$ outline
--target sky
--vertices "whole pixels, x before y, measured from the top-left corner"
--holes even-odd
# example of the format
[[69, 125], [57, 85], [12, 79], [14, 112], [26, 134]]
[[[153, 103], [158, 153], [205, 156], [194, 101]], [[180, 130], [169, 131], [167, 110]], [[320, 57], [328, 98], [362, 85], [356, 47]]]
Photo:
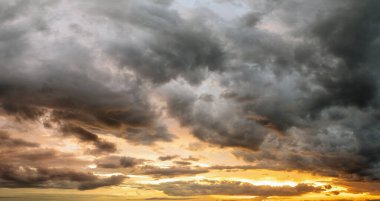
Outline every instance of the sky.
[[380, 200], [380, 85], [379, 81], [380, 71], [380, 1], [374, 0], [92, 0], [3, 0], [0, 6], [0, 201], [62, 201], [189, 200], [199, 201], [322, 200]]

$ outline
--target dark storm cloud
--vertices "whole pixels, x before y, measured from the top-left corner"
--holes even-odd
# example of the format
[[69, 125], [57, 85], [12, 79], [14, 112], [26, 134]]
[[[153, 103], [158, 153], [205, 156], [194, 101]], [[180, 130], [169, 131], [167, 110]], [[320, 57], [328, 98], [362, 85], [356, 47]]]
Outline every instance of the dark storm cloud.
[[[247, 22], [251, 16], [247, 15], [236, 21], [236, 25], [226, 25], [222, 29], [229, 46], [225, 49], [226, 67], [222, 73], [210, 78], [219, 83], [219, 89], [223, 92], [214, 94], [212, 101], [208, 101], [197, 92], [196, 88], [177, 81], [164, 86], [162, 90], [167, 102], [169, 114], [178, 119], [182, 125], [190, 128], [195, 136], [204, 141], [218, 145], [247, 148], [254, 151], [235, 152], [235, 155], [249, 161], [258, 163], [257, 167], [287, 170], [298, 169], [348, 179], [367, 179], [376, 180], [380, 179], [378, 135], [379, 131], [378, 88], [377, 78], [379, 61], [375, 53], [379, 48], [378, 37], [380, 33], [379, 15], [376, 11], [380, 6], [378, 1], [322, 1], [309, 2], [295, 1], [280, 2], [266, 5], [271, 14], [261, 12], [255, 22]], [[273, 25], [274, 32], [260, 28], [260, 23], [276, 21]]]
[[130, 68], [139, 75], [148, 79], [154, 83], [164, 83], [176, 78], [181, 77], [192, 83], [198, 83], [204, 79], [207, 71], [217, 71], [223, 68], [223, 59], [224, 57], [223, 46], [217, 36], [208, 27], [201, 17], [192, 19], [183, 19], [176, 11], [171, 9], [166, 5], [147, 2], [134, 1], [123, 2], [118, 0], [116, 4], [109, 4], [98, 1], [92, 8], [93, 12], [108, 17], [117, 26], [124, 26], [132, 32], [142, 32], [141, 38], [137, 34], [138, 41], [123, 34], [129, 34], [124, 32], [112, 43], [107, 45], [108, 53], [118, 61], [120, 66]]
[[[376, 118], [369, 112], [361, 111], [357, 108], [331, 108], [330, 111], [324, 111], [321, 118], [310, 130], [311, 136], [306, 135], [300, 130], [295, 129], [288, 133], [286, 139], [282, 139], [274, 136], [270, 136], [263, 142], [261, 151], [256, 153], [249, 151], [235, 151], [235, 155], [248, 161], [255, 162], [259, 168], [266, 168], [282, 170], [286, 170], [297, 169], [307, 171], [316, 172], [323, 175], [346, 178], [352, 180], [379, 180], [379, 171], [377, 167], [378, 159], [377, 155], [378, 151], [376, 134], [379, 129]], [[339, 115], [336, 114], [339, 110]], [[336, 120], [337, 116], [339, 120]]]
[[[72, 124], [82, 124], [99, 128], [118, 130], [118, 136], [128, 139], [132, 142], [138, 144], [140, 139], [143, 144], [151, 144], [157, 141], [170, 141], [173, 136], [167, 132], [166, 127], [156, 121], [157, 113], [147, 101], [147, 95], [143, 88], [139, 85], [137, 80], [127, 80], [123, 83], [128, 86], [128, 89], [121, 91], [115, 91], [94, 80], [81, 72], [69, 72], [72, 70], [58, 69], [51, 69], [43, 67], [40, 74], [34, 78], [30, 76], [26, 79], [27, 75], [18, 74], [14, 77], [8, 76], [2, 80], [2, 95], [3, 109], [7, 112], [22, 117], [27, 117], [30, 119], [35, 119], [45, 113], [42, 108], [52, 109], [51, 114], [51, 121], [60, 123], [69, 122]], [[144, 134], [149, 134], [149, 137], [144, 137]]]
[[231, 107], [226, 106], [227, 102], [218, 105], [213, 102], [205, 101], [202, 99], [198, 99], [197, 96], [193, 90], [189, 88], [183, 87], [178, 83], [177, 83], [164, 89], [164, 93], [168, 104], [168, 111], [172, 116], [177, 118], [183, 126], [187, 126], [191, 128], [194, 135], [201, 140], [223, 146], [229, 146], [248, 147], [256, 150], [264, 138], [265, 134], [265, 129], [260, 125], [246, 118], [243, 113], [236, 110], [233, 106], [234, 103], [231, 103]]
[[[372, 53], [378, 49], [379, 22], [380, 16], [375, 10], [380, 8], [379, 1], [333, 1], [331, 6], [337, 8], [326, 14], [317, 16], [314, 23], [305, 25], [305, 29], [311, 34], [309, 41], [317, 42], [320, 47], [312, 50], [313, 54], [321, 54], [320, 51], [325, 50], [326, 57], [335, 58], [331, 62], [314, 69], [315, 55], [303, 59], [309, 69], [305, 72], [314, 77], [309, 82], [321, 88], [313, 91], [311, 86], [307, 92], [303, 92], [305, 98], [300, 97], [297, 101], [297, 106], [287, 107], [289, 112], [283, 111], [283, 107], [287, 105], [286, 99], [279, 99], [282, 104], [265, 110], [265, 106], [259, 105], [257, 111], [275, 125], [279, 125], [273, 117], [268, 115], [270, 111], [275, 111], [276, 117], [280, 113], [287, 114], [287, 120], [280, 119], [280, 122], [287, 122], [286, 126], [277, 126], [277, 128], [285, 128], [290, 135], [287, 140], [275, 140], [268, 142], [269, 149], [253, 155], [265, 160], [271, 160], [275, 163], [284, 160], [285, 164], [280, 162], [278, 167], [287, 167], [291, 169], [301, 169], [319, 172], [329, 175], [347, 177], [351, 179], [379, 179], [378, 158], [379, 149], [377, 145], [379, 129], [378, 124], [378, 97], [377, 92], [378, 84], [376, 80], [378, 73], [377, 66], [378, 60]], [[263, 157], [259, 155], [266, 152], [273, 153], [274, 146], [278, 146], [278, 153], [273, 157]], [[329, 4], [323, 0], [322, 4]], [[271, 104], [268, 101], [265, 105]], [[320, 59], [320, 64], [324, 61]]]
[[[135, 143], [152, 144], [156, 141], [170, 141], [173, 137], [159, 121], [159, 114], [148, 99], [149, 89], [139, 78], [120, 72], [117, 85], [110, 83], [116, 80], [114, 76], [102, 69], [96, 68], [95, 57], [90, 48], [73, 39], [67, 39], [49, 42], [45, 40], [39, 41], [38, 34], [44, 35], [48, 38], [52, 33], [54, 20], [47, 21], [47, 12], [34, 12], [37, 6], [47, 7], [51, 4], [43, 1], [29, 5], [28, 1], [12, 1], [12, 3], [1, 2], [1, 13], [4, 17], [0, 34], [0, 57], [1, 61], [0, 70], [0, 102], [2, 113], [15, 116], [20, 120], [38, 120], [45, 116], [50, 117], [52, 122], [59, 123], [70, 123], [78, 126], [85, 125], [95, 127], [99, 129], [112, 129], [117, 131], [117, 136], [126, 138]], [[102, 149], [113, 149], [111, 144], [104, 142], [97, 142], [96, 146]], [[17, 20], [23, 15], [31, 17], [25, 20]], [[8, 8], [19, 12], [10, 14]], [[45, 29], [40, 28], [45, 23]], [[146, 133], [150, 137], [143, 137]], [[26, 25], [29, 29], [23, 29]], [[43, 46], [37, 46], [39, 42]]]
[[366, 107], [375, 104], [377, 105], [376, 101], [378, 86], [376, 79], [378, 72], [376, 67], [378, 60], [373, 54], [377, 51], [379, 45], [377, 41], [379, 32], [379, 23], [380, 15], [376, 11], [380, 6], [379, 2], [370, 0], [361, 2], [354, 1], [350, 1], [348, 6], [340, 8], [334, 12], [320, 18], [310, 29], [311, 35], [315, 36], [323, 48], [341, 60], [336, 69], [329, 72], [321, 72], [322, 76], [317, 79], [328, 92], [319, 97], [316, 97], [316, 107], [322, 107], [325, 105], [336, 105]]
[[[379, 120], [380, 116], [378, 91], [379, 61], [380, 2], [373, 0], [360, 1], [326, 0], [307, 1], [291, 0], [287, 1], [266, 1], [257, 4], [253, 1], [243, 1], [250, 10], [231, 20], [227, 20], [208, 9], [195, 9], [190, 12], [182, 12], [175, 10], [170, 1], [116, 1], [110, 2], [98, 1], [69, 3], [73, 9], [88, 17], [75, 20], [77, 30], [87, 30], [91, 35], [84, 37], [77, 32], [70, 37], [54, 37], [60, 30], [53, 26], [55, 17], [48, 16], [55, 12], [36, 12], [41, 6], [45, 9], [51, 5], [46, 2], [16, 1], [0, 2], [0, 112], [6, 118], [14, 118], [18, 121], [45, 123], [49, 129], [63, 128], [64, 136], [72, 136], [82, 141], [93, 145], [100, 151], [113, 153], [117, 147], [101, 138], [104, 133], [127, 139], [132, 144], [152, 145], [159, 141], [170, 142], [175, 138], [164, 124], [164, 114], [174, 118], [200, 140], [223, 147], [239, 147], [234, 152], [234, 156], [256, 164], [239, 168], [267, 168], [277, 170], [300, 170], [352, 180], [380, 180]], [[120, 182], [119, 178], [97, 179], [90, 176], [83, 181], [77, 181], [70, 176], [55, 177], [57, 171], [35, 166], [29, 157], [41, 161], [64, 156], [59, 152], [40, 150], [29, 153], [24, 151], [38, 147], [8, 135], [2, 134], [4, 147], [16, 146], [18, 150], [8, 159], [9, 167], [25, 165], [27, 171], [37, 171], [36, 179], [30, 179], [39, 186], [54, 185], [60, 179], [69, 181], [70, 185], [81, 190]], [[115, 157], [112, 163], [99, 161], [97, 166], [105, 168], [122, 168], [133, 167], [136, 172], [157, 177], [168, 177], [206, 173], [208, 169], [184, 167], [161, 168], [153, 166], [140, 167], [141, 161], [126, 157]], [[297, 195], [314, 191], [323, 191], [310, 186], [288, 187], [254, 190], [259, 187], [244, 184], [243, 187], [256, 194], [266, 196], [262, 191], [288, 195]], [[198, 193], [205, 194], [209, 191], [219, 193], [222, 188], [237, 185], [229, 182], [215, 184], [216, 190], [202, 184], [182, 184], [201, 189]], [[4, 186], [13, 186], [23, 179], [14, 178], [3, 182]], [[40, 178], [39, 169], [47, 172], [47, 178]], [[3, 171], [18, 175], [4, 166]], [[226, 166], [213, 169], [233, 169]], [[173, 182], [166, 187], [177, 187]], [[161, 157], [162, 161], [174, 159]], [[190, 161], [180, 160], [183, 165]]]
[[188, 196], [211, 195], [224, 195], [257, 196], [295, 196], [313, 192], [316, 193], [320, 193], [330, 188], [327, 186], [317, 187], [307, 184], [299, 184], [293, 187], [291, 186], [281, 186], [277, 187], [269, 186], [256, 186], [248, 183], [233, 181], [222, 181], [202, 180], [201, 182], [187, 181], [183, 181], [162, 183], [154, 187], [155, 188], [164, 192], [165, 194], [175, 196]]
[[[220, 23], [210, 24], [221, 27], [207, 29], [200, 24], [200, 33], [193, 33], [192, 23], [194, 19], [184, 18], [167, 6], [134, 2], [125, 4], [129, 12], [117, 12], [121, 9], [110, 6], [106, 6], [93, 10], [118, 22], [129, 22], [125, 26], [137, 32], [142, 31], [145, 35], [132, 43], [127, 37], [122, 45], [108, 46], [108, 50], [115, 54], [121, 66], [125, 66], [155, 83], [171, 82], [163, 87], [162, 93], [167, 104], [169, 114], [178, 119], [181, 125], [189, 127], [194, 135], [201, 140], [218, 145], [248, 148], [259, 152], [246, 154], [245, 159], [252, 161], [276, 161], [272, 168], [299, 169], [319, 172], [327, 175], [378, 179], [376, 135], [378, 131], [377, 122], [377, 74], [375, 53], [378, 45], [377, 38], [379, 29], [377, 9], [379, 3], [375, 1], [315, 1], [306, 3], [298, 1], [265, 2], [261, 11], [252, 11], [235, 20], [233, 25]], [[186, 66], [197, 66], [205, 68], [208, 62], [191, 57], [190, 61], [186, 59], [193, 49], [206, 57], [219, 59], [220, 67], [215, 72], [220, 74], [210, 78], [218, 82], [224, 92], [218, 95], [198, 93], [197, 87], [187, 86], [186, 82], [172, 80], [179, 76], [192, 84], [200, 82], [189, 77]], [[216, 38], [208, 38], [203, 47], [212, 47], [211, 43], [219, 44], [223, 57], [217, 57], [195, 48], [190, 49], [187, 42], [189, 38], [182, 34], [182, 28], [202, 42], [204, 33]], [[262, 23], [277, 19], [285, 28], [284, 33], [271, 32], [259, 27]], [[182, 40], [179, 46], [171, 44], [176, 44], [180, 35]], [[209, 17], [207, 22], [217, 19]], [[198, 79], [204, 79], [200, 73]], [[298, 14], [293, 14], [296, 7]], [[217, 30], [218, 34], [210, 33]]]
[[12, 166], [4, 164], [0, 164], [0, 186], [10, 188], [76, 188], [80, 190], [87, 190], [105, 186], [117, 185], [121, 184], [125, 177], [123, 176], [114, 176], [107, 178], [101, 178], [90, 173], [79, 172], [68, 169], [37, 168], [33, 167], [23, 166]]

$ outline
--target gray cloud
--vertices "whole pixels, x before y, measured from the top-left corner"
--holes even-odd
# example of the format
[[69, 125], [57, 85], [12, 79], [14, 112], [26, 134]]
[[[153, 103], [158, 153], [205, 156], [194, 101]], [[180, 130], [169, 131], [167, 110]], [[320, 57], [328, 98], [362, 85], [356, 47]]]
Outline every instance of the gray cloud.
[[[262, 161], [262, 166], [267, 161], [276, 161], [272, 167], [265, 167], [277, 169], [299, 169], [330, 175], [361, 179], [365, 178], [377, 179], [379, 173], [376, 141], [378, 108], [377, 85], [376, 78], [378, 71], [375, 66], [379, 63], [374, 53], [378, 48], [379, 16], [375, 11], [380, 5], [375, 1], [326, 1], [322, 0], [305, 3], [300, 1], [276, 2], [266, 2], [258, 6], [253, 2], [248, 3], [252, 10], [229, 23], [211, 15], [196, 28], [192, 25], [198, 18], [185, 18], [166, 5], [133, 2], [124, 4], [127, 12], [113, 6], [96, 6], [91, 11], [104, 16], [114, 24], [119, 25], [123, 24], [130, 34], [143, 33], [133, 40], [127, 37], [121, 43], [106, 45], [106, 51], [110, 51], [121, 67], [130, 69], [138, 75], [156, 84], [166, 83], [158, 89], [166, 102], [169, 115], [176, 118], [183, 126], [189, 127], [194, 135], [202, 141], [223, 146], [247, 148], [258, 152], [249, 152], [243, 157], [249, 161]], [[203, 70], [209, 70], [207, 81], [215, 83], [216, 92], [212, 86], [208, 86], [212, 94], [200, 92], [205, 80]], [[262, 23], [274, 23], [274, 31], [261, 28]], [[201, 49], [196, 45], [202, 41]], [[204, 52], [207, 48], [213, 51]], [[190, 73], [187, 69], [195, 70]], [[297, 7], [297, 14], [293, 13]]]
[[[309, 2], [291, 1], [265, 5], [272, 13], [267, 15], [265, 9], [255, 23], [247, 25], [247, 15], [235, 21], [237, 25], [225, 25], [221, 28], [229, 45], [225, 50], [227, 68], [221, 73], [209, 77], [217, 87], [209, 86], [215, 98], [207, 100], [196, 90], [203, 87], [186, 86], [184, 82], [172, 82], [163, 87], [163, 93], [167, 101], [169, 114], [178, 119], [182, 125], [189, 127], [197, 138], [207, 142], [223, 146], [247, 148], [254, 151], [236, 152], [236, 155], [250, 161], [259, 163], [259, 167], [277, 169], [299, 169], [347, 179], [366, 179], [379, 180], [377, 137], [379, 132], [378, 123], [378, 84], [376, 80], [378, 60], [374, 53], [378, 50], [379, 16], [375, 11], [380, 5], [377, 1], [321, 1]], [[278, 31], [268, 31], [260, 27], [261, 23], [278, 22]], [[296, 7], [298, 15], [293, 14]]]
[[[56, 30], [53, 12], [36, 12], [41, 6], [44, 11], [61, 5], [57, 3], [22, 1], [0, 2], [0, 114], [6, 118], [22, 121], [44, 123], [50, 129], [58, 129], [70, 125], [63, 130], [64, 136], [73, 136], [82, 142], [92, 143], [100, 152], [115, 152], [116, 146], [101, 139], [101, 134], [108, 134], [126, 139], [131, 143], [141, 145], [152, 145], [157, 142], [170, 142], [175, 138], [163, 123], [164, 113], [174, 118], [184, 127], [188, 127], [194, 136], [205, 142], [223, 147], [235, 147], [234, 155], [249, 162], [255, 162], [255, 167], [279, 170], [300, 170], [352, 180], [380, 180], [380, 171], [378, 71], [379, 33], [380, 3], [374, 0], [360, 1], [337, 1], [317, 0], [311, 2], [292, 0], [287, 2], [268, 1], [256, 4], [252, 1], [242, 1], [251, 10], [230, 20], [223, 18], [209, 9], [194, 9], [190, 12], [181, 12], [172, 7], [172, 2], [115, 1], [111, 4], [100, 1], [69, 3], [75, 11], [89, 17], [67, 21], [69, 29]], [[53, 156], [65, 157], [60, 153], [43, 149], [27, 154], [25, 150], [38, 149], [37, 145], [15, 138], [10, 134], [0, 134], [1, 144], [7, 149], [11, 146], [17, 147], [17, 152], [8, 159], [10, 166], [25, 162], [25, 168], [32, 172], [35, 164], [27, 159], [52, 160]], [[138, 171], [155, 177], [200, 174], [209, 170], [178, 167], [167, 169], [155, 167], [147, 167]], [[91, 178], [74, 186], [83, 189], [114, 183], [119, 183], [119, 179], [99, 180]], [[133, 167], [140, 163], [131, 158], [117, 157], [113, 165], [104, 162], [103, 167]], [[37, 175], [35, 182], [45, 187], [51, 178], [41, 179]], [[287, 188], [275, 192], [303, 194], [302, 185], [299, 192]], [[18, 182], [16, 177], [3, 185], [10, 186]], [[38, 167], [49, 175], [58, 173]], [[79, 183], [69, 176], [62, 179]], [[54, 183], [60, 177], [53, 176]], [[197, 183], [194, 187], [205, 187]], [[163, 161], [173, 159], [162, 157]]]
[[223, 68], [223, 61], [224, 55], [222, 43], [217, 37], [200, 18], [190, 19], [183, 19], [176, 11], [169, 9], [167, 5], [137, 1], [117, 2], [120, 4], [107, 4], [99, 1], [93, 6], [91, 10], [101, 16], [105, 16], [109, 18], [115, 26], [124, 26], [132, 31], [144, 33], [140, 36], [137, 41], [129, 37], [118, 38], [107, 45], [107, 49], [110, 55], [118, 61], [120, 66], [129, 68], [139, 75], [148, 79], [154, 83], [164, 83], [176, 78], [181, 77], [194, 84], [198, 83], [204, 79], [207, 71], [217, 71]]
[[141, 164], [146, 160], [130, 157], [114, 156], [110, 155], [112, 156], [108, 156], [97, 159], [96, 164], [97, 162], [97, 167], [102, 168], [113, 168], [111, 169], [120, 168], [132, 168], [136, 166], [137, 165]]
[[246, 118], [242, 112], [238, 110], [233, 106], [240, 107], [232, 102], [211, 102], [198, 99], [197, 94], [192, 89], [181, 86], [178, 82], [163, 89], [168, 105], [168, 112], [173, 116], [177, 118], [183, 126], [187, 126], [191, 128], [194, 135], [202, 140], [223, 146], [233, 146], [248, 147], [256, 150], [263, 140], [266, 132], [262, 126]]
[[256, 186], [248, 183], [232, 181], [219, 181], [205, 180], [201, 182], [187, 181], [172, 182], [162, 183], [159, 185], [155, 186], [155, 188], [164, 192], [165, 194], [175, 196], [188, 196], [211, 195], [220, 195], [261, 196], [295, 196], [313, 192], [318, 193], [322, 192], [330, 187], [326, 186], [320, 187], [315, 187], [311, 185], [307, 184], [299, 184], [293, 187], [291, 186], [282, 186], [278, 187], [268, 186]]
[[90, 173], [79, 172], [67, 169], [36, 168], [35, 167], [21, 166], [16, 167], [2, 164], [0, 167], [0, 186], [4, 187], [13, 188], [76, 188], [80, 190], [87, 190], [105, 186], [118, 185], [124, 180], [125, 176], [114, 176], [107, 178], [100, 178]]
[[108, 153], [112, 153], [116, 151], [116, 146], [114, 143], [108, 142], [99, 138], [96, 134], [90, 132], [80, 127], [78, 127], [70, 125], [64, 125], [61, 129], [65, 134], [66, 135], [70, 135], [74, 136], [80, 140], [80, 141], [88, 143], [88, 142], [93, 144], [96, 148], [97, 149], [92, 151], [96, 152], [100, 152], [100, 153], [104, 152]]
[[156, 178], [165, 177], [175, 177], [191, 175], [195, 175], [205, 173], [209, 172], [208, 171], [208, 170], [204, 168], [193, 168], [185, 166], [173, 166], [169, 168], [162, 168], [154, 166], [144, 166], [137, 170], [136, 169], [136, 173], [144, 175], [148, 175], [152, 176]]
[[[1, 60], [0, 71], [5, 72], [0, 74], [0, 105], [2, 113], [15, 116], [20, 120], [37, 120], [46, 115], [50, 117], [52, 122], [76, 124], [79, 128], [83, 125], [91, 126], [103, 130], [113, 129], [118, 136], [128, 138], [134, 143], [152, 144], [156, 141], [170, 141], [173, 137], [159, 121], [159, 114], [148, 99], [150, 89], [139, 79], [122, 71], [117, 79], [105, 69], [98, 68], [95, 56], [90, 47], [83, 45], [80, 40], [66, 39], [53, 41], [43, 40], [37, 34], [43, 35], [47, 38], [51, 37], [54, 31], [54, 21], [47, 21], [48, 13], [41, 14], [33, 11], [41, 4], [42, 8], [56, 5], [42, 1], [32, 4], [27, 1], [15, 1], [14, 4], [1, 3], [4, 8], [14, 9], [17, 13], [10, 14], [8, 10], [2, 12], [5, 18], [1, 25], [4, 29], [0, 31], [0, 56]], [[17, 21], [21, 15], [32, 16], [24, 21]], [[111, 147], [103, 142], [97, 147]], [[41, 24], [45, 23], [45, 28], [41, 29]], [[145, 133], [149, 133], [149, 137], [144, 137]], [[27, 29], [21, 28], [26, 26], [31, 28]], [[111, 82], [118, 80], [116, 84]]]

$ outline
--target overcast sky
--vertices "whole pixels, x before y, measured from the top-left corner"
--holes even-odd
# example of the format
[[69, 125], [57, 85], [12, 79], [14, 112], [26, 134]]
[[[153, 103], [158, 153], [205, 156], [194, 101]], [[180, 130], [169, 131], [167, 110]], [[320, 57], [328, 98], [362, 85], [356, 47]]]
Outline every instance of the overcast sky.
[[380, 98], [379, 94], [380, 58], [380, 1], [374, 0], [152, 0], [63, 0], [59, 1], [39, 0], [3, 0], [0, 6], [0, 200], [74, 200], [67, 195], [78, 195], [77, 200], [236, 200], [297, 200], [380, 199]]

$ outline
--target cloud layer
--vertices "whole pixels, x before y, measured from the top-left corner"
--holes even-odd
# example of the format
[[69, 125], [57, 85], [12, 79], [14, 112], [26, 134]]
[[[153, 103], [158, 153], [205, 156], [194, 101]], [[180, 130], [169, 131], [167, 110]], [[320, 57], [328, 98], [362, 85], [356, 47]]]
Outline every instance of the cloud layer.
[[242, 182], [222, 181], [208, 181], [194, 182], [170, 182], [161, 184], [156, 187], [158, 189], [169, 195], [180, 196], [188, 196], [211, 195], [228, 195], [251, 196], [261, 196], [265, 197], [272, 196], [295, 196], [300, 195], [311, 192], [318, 193], [325, 190], [330, 187], [316, 187], [306, 184], [299, 184], [293, 187], [291, 186], [283, 186], [279, 187], [267, 186], [257, 186], [247, 183]]
[[[14, 0], [0, 3], [0, 158], [4, 159], [0, 167], [0, 187], [76, 188], [82, 190], [121, 184], [125, 176], [100, 177], [82, 166], [94, 163], [98, 169], [127, 169], [134, 173], [159, 178], [208, 173], [211, 169], [191, 165], [199, 159], [184, 158], [174, 153], [157, 157], [159, 162], [168, 163], [175, 160], [170, 168], [149, 164], [149, 160], [131, 157], [119, 152], [122, 147], [110, 139], [119, 139], [136, 146], [148, 146], [156, 148], [157, 144], [173, 143], [182, 133], [171, 133], [169, 118], [177, 122], [199, 140], [213, 146], [231, 149], [235, 157], [250, 163], [246, 168], [259, 168], [275, 170], [299, 170], [339, 178], [346, 181], [378, 181], [380, 177], [380, 123], [378, 70], [380, 43], [380, 2], [375, 0], [257, 1], [239, 1], [242, 9], [222, 16], [213, 6], [190, 8], [191, 12], [182, 7], [183, 1], [106, 1], [59, 2]], [[282, 187], [257, 186], [235, 182], [218, 182], [204, 181], [209, 184], [180, 182], [163, 184], [156, 188], [170, 195], [182, 196], [223, 194], [228, 195], [289, 196], [325, 191], [325, 187], [317, 187], [306, 184]], [[70, 156], [65, 149], [51, 148], [50, 143], [36, 142], [46, 137], [77, 141], [82, 152]], [[33, 142], [21, 138], [31, 123], [40, 129]], [[231, 6], [228, 2], [212, 1], [216, 6]], [[57, 158], [68, 160], [68, 165], [58, 164]]]

